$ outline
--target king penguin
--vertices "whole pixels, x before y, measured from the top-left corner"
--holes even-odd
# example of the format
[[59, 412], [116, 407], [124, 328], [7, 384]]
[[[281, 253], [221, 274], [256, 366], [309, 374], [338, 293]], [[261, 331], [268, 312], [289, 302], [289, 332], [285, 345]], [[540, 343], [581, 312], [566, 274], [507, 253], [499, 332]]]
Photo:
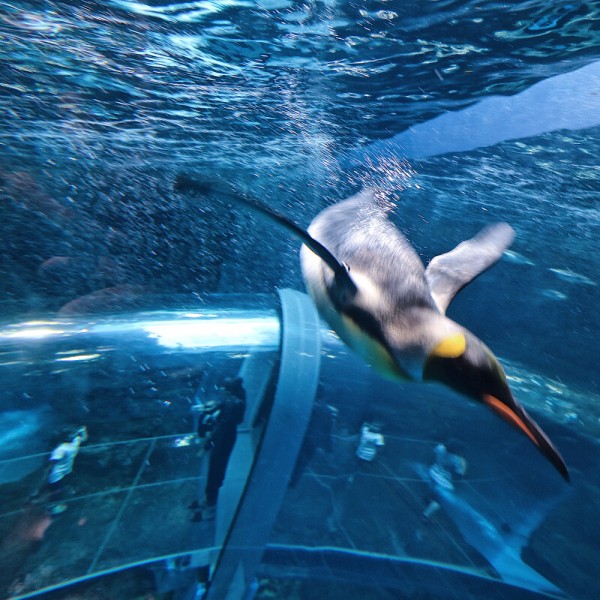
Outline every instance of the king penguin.
[[567, 466], [555, 446], [512, 394], [502, 367], [490, 349], [472, 333], [446, 316], [447, 307], [459, 291], [498, 260], [514, 239], [514, 230], [506, 222], [488, 225], [474, 237], [461, 243], [449, 252], [433, 258], [426, 269], [414, 248], [388, 217], [393, 204], [379, 196], [377, 190], [364, 189], [352, 197], [326, 208], [315, 217], [306, 231], [284, 216], [231, 186], [180, 175], [175, 182], [175, 191], [207, 194], [213, 192], [227, 197], [265, 215], [287, 229], [302, 241], [301, 264], [305, 284], [321, 315], [345, 343], [383, 375], [395, 379], [442, 383], [463, 395], [482, 403], [519, 430], [537, 447], [568, 482], [569, 476]]

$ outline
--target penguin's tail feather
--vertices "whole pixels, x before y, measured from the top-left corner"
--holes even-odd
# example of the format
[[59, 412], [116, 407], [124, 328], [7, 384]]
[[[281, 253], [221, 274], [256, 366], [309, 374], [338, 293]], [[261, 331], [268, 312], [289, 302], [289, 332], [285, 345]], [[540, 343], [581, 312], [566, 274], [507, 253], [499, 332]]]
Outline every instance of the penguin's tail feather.
[[223, 196], [236, 203], [240, 204], [280, 225], [298, 238], [330, 267], [334, 273], [337, 283], [351, 293], [356, 293], [356, 287], [350, 278], [347, 270], [326, 247], [316, 240], [305, 230], [284, 215], [259, 201], [230, 183], [225, 183], [220, 180], [197, 178], [186, 173], [181, 173], [176, 176], [173, 188], [176, 193], [191, 193], [205, 196], [213, 194]]

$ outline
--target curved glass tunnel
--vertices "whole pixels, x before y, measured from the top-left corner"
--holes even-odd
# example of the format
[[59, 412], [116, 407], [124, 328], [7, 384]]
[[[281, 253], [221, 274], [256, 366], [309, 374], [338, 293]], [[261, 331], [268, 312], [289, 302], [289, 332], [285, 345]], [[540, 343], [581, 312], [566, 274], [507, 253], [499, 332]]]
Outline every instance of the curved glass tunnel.
[[[512, 598], [563, 597], [564, 576], [549, 556], [537, 551], [534, 536], [560, 510], [562, 500], [571, 492], [528, 441], [482, 408], [435, 386], [399, 385], [379, 378], [321, 325], [311, 301], [303, 294], [283, 289], [278, 301], [222, 296], [192, 309], [141, 313], [91, 320], [52, 320], [12, 324], [0, 329], [0, 491], [1, 497], [0, 598], [27, 598], [118, 572], [142, 568], [157, 595], [177, 599], [275, 597], [310, 597], [311, 582], [332, 583], [330, 597], [349, 598], [348, 589], [361, 590], [361, 597], [394, 598], [399, 593], [430, 593], [439, 598], [502, 598], [510, 586]], [[226, 376], [242, 377], [248, 402], [219, 496], [215, 518], [195, 520], [190, 504], [203, 498], [209, 459], [204, 439], [197, 434], [204, 410]], [[577, 470], [595, 447], [563, 425], [569, 418], [545, 400], [509, 367], [508, 372], [515, 390]], [[83, 425], [88, 430], [61, 495], [61, 512], [54, 514], [46, 492], [50, 453]], [[468, 469], [453, 489], [437, 490], [428, 473], [439, 442], [463, 458]], [[435, 498], [439, 508], [429, 517], [425, 512]]]

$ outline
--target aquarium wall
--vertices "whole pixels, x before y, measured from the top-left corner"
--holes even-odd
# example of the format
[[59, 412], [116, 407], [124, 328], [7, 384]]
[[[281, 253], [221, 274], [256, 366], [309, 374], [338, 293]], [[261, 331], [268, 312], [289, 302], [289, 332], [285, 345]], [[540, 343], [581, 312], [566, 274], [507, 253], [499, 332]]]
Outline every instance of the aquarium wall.
[[[15, 323], [1, 329], [2, 385], [0, 482], [2, 493], [2, 597], [20, 597], [133, 566], [155, 562], [156, 589], [171, 591], [179, 586], [190, 587], [196, 578], [186, 578], [180, 561], [207, 568], [216, 560], [243, 490], [268, 419], [280, 364], [281, 327], [277, 299], [212, 298], [186, 310], [136, 313], [92, 320], [63, 318]], [[210, 407], [220, 400], [222, 382], [235, 377], [242, 377], [246, 400], [243, 420], [237, 424], [235, 451], [229, 458], [227, 485], [220, 491], [218, 518], [207, 525], [193, 505], [202, 501], [211, 451], [210, 434], [218, 417]], [[311, 391], [300, 386], [310, 400]], [[85, 436], [76, 437], [84, 427]]]
[[[598, 578], [600, 383], [598, 364], [600, 133], [600, 4], [574, 1], [412, 0], [11, 0], [0, 5], [0, 600], [42, 597], [46, 600], [131, 600], [375, 598], [570, 598], [584, 600], [600, 597]], [[562, 453], [571, 478], [567, 484], [528, 438], [478, 403], [437, 385], [387, 380], [341, 342], [309, 300], [301, 263], [302, 233], [323, 210], [370, 189], [380, 212], [415, 251], [413, 273], [495, 223], [509, 223], [516, 236], [494, 264], [465, 287], [447, 309], [447, 316], [477, 336], [498, 358], [513, 394]], [[366, 279], [403, 272], [399, 261], [382, 259], [382, 236], [365, 235], [362, 247], [376, 248], [364, 265]], [[341, 257], [340, 272], [361, 270]], [[366, 296], [378, 305], [379, 289], [367, 288]]]

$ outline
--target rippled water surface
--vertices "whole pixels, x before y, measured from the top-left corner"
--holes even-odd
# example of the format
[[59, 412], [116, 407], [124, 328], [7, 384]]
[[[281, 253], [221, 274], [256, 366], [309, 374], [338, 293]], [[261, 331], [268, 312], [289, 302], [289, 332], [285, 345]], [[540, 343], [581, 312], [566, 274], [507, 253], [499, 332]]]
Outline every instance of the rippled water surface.
[[6, 135], [17, 134], [29, 148], [52, 152], [58, 144], [93, 155], [108, 150], [156, 152], [164, 161], [175, 151], [203, 152], [212, 162], [236, 152], [256, 159], [256, 144], [262, 139], [262, 153], [272, 161], [287, 160], [316, 146], [324, 152], [391, 135], [440, 112], [457, 108], [488, 94], [512, 94], [539, 79], [576, 68], [593, 58], [598, 46], [598, 7], [596, 3], [452, 1], [410, 2], [294, 2], [289, 0], [163, 3], [117, 0], [101, 2], [5, 2], [0, 27], [3, 63], [2, 91]]

